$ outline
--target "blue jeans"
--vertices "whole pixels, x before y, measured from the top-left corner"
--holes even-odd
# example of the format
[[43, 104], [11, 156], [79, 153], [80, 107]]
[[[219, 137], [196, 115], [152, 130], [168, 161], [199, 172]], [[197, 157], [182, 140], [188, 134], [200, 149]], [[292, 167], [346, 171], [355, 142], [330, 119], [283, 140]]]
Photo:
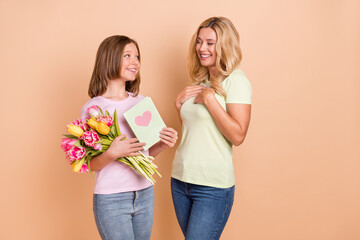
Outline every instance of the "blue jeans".
[[211, 240], [219, 239], [227, 221], [233, 204], [235, 187], [225, 188], [217, 188], [186, 183], [173, 178], [171, 180], [171, 189], [174, 206], [177, 218], [181, 229], [184, 235], [186, 240]]
[[93, 199], [93, 207], [96, 224], [99, 232], [103, 240], [149, 240], [151, 235], [154, 212], [154, 194], [153, 185], [151, 187], [137, 191], [112, 194], [94, 194]]

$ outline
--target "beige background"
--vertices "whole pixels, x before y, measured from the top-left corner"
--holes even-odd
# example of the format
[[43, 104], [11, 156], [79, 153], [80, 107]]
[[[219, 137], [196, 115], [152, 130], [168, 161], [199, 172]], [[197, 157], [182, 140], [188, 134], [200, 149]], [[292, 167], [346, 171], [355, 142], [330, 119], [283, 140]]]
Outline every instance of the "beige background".
[[[253, 108], [251, 124], [245, 144], [235, 149], [236, 188], [235, 203], [222, 239], [271, 240], [354, 240], [360, 239], [360, 111], [360, 0], [311, 0], [297, 1], [276, 0], [168, 1], [164, 0], [146, 1], [69, 1], [37, 1], [0, 0], [1, 143], [0, 206], [0, 239], [60, 239], [99, 239], [92, 213], [92, 196], [93, 180], [91, 176], [72, 173], [60, 148], [60, 140], [67, 123], [78, 117], [81, 106], [88, 100], [87, 90], [97, 48], [103, 39], [114, 34], [128, 35], [138, 40], [143, 58], [141, 93], [153, 98], [166, 123], [180, 131], [180, 125], [173, 104], [174, 97], [187, 84], [186, 55], [191, 35], [203, 20], [213, 15], [226, 16], [232, 20], [240, 33], [243, 56], [242, 68], [253, 85]], [[172, 206], [169, 184], [172, 160], [175, 149], [164, 151], [156, 160], [164, 177], [156, 184], [155, 215], [152, 240], [183, 239]]]

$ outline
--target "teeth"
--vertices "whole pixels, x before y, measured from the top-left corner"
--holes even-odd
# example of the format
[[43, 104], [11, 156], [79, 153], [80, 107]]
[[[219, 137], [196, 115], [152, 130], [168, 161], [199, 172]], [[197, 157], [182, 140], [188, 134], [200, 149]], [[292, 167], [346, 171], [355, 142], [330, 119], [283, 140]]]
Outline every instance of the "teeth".
[[136, 72], [136, 69], [128, 69], [129, 71]]
[[201, 55], [201, 57], [206, 58], [212, 56], [210, 54], [208, 55]]

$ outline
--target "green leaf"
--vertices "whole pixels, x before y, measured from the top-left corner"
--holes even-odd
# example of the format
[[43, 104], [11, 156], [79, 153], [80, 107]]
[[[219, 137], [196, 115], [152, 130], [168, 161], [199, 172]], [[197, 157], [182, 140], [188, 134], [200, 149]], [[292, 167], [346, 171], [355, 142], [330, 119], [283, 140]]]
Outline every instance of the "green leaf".
[[113, 119], [114, 117], [114, 121], [116, 133], [116, 137], [121, 135], [121, 132], [119, 127], [117, 115], [116, 110], [115, 108]]
[[99, 109], [102, 115], [103, 117], [104, 115], [104, 114], [102, 110], [99, 106], [97, 106]]
[[110, 116], [110, 114], [106, 109], [105, 114], [106, 116]]
[[89, 171], [90, 175], [93, 177], [94, 177], [92, 173], [92, 171], [90, 165], [90, 160], [91, 156], [87, 156], [86, 159], [87, 164]]
[[74, 146], [78, 147], [82, 147], [81, 143], [79, 142], [81, 141], [76, 141], [74, 144]]
[[74, 136], [70, 134], [63, 134], [63, 136], [65, 136], [67, 138], [78, 140], [78, 137]]
[[116, 136], [116, 130], [114, 124], [110, 127], [110, 132], [112, 136]]
[[107, 145], [110, 146], [112, 142], [111, 140], [106, 139], [102, 139], [101, 141], [103, 145]]

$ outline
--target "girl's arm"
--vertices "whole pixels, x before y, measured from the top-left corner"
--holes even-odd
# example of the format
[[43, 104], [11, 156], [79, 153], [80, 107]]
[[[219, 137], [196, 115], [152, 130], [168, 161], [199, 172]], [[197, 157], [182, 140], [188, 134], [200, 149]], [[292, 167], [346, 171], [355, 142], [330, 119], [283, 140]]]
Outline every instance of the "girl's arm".
[[122, 157], [129, 156], [136, 156], [140, 155], [139, 151], [143, 150], [144, 143], [139, 143], [137, 138], [123, 139], [127, 136], [123, 134], [114, 139], [109, 148], [103, 153], [97, 156], [90, 159], [90, 167], [92, 171], [96, 171], [100, 170], [106, 166], [106, 165], [115, 160]]
[[205, 88], [202, 92], [198, 94], [193, 103], [200, 103], [205, 105], [215, 122], [217, 126], [223, 135], [231, 142], [236, 146], [240, 145], [244, 141], [248, 128], [250, 120], [251, 110], [251, 104], [242, 104], [234, 103], [226, 104], [227, 112], [224, 110], [215, 97], [215, 92], [213, 88]]
[[149, 149], [149, 155], [154, 157], [160, 153], [162, 151], [167, 148], [170, 148], [174, 146], [176, 142], [178, 137], [177, 135], [177, 131], [172, 128], [165, 127], [160, 132], [160, 136], [161, 140], [150, 148]]

